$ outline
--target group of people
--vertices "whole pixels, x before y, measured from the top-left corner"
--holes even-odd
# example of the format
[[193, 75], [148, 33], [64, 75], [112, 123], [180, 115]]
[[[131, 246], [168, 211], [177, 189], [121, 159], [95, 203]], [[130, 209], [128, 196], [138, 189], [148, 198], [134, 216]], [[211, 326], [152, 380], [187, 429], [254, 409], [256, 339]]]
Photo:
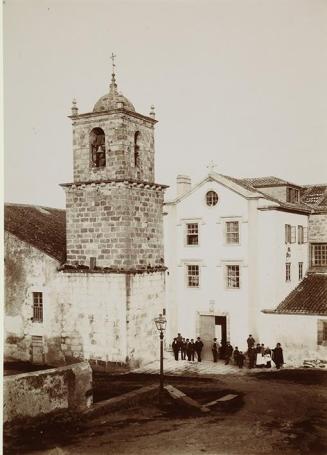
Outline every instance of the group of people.
[[183, 338], [179, 332], [178, 335], [172, 342], [172, 347], [174, 354], [175, 360], [179, 361], [179, 354], [181, 354], [181, 360], [186, 360], [193, 361], [195, 360], [195, 354], [196, 352], [198, 362], [201, 362], [201, 354], [204, 344], [199, 336], [194, 343], [194, 339]]
[[[220, 344], [215, 337], [213, 341], [212, 347], [213, 361], [216, 362], [221, 358], [227, 366], [232, 360], [239, 368], [243, 368], [246, 361], [249, 369], [256, 368], [271, 368], [271, 361], [275, 364], [277, 369], [280, 369], [284, 363], [283, 350], [280, 343], [277, 343], [275, 348], [271, 349], [263, 344], [257, 343], [251, 334], [250, 334], [247, 340], [247, 352], [240, 351], [237, 346], [234, 349], [230, 342]], [[173, 341], [172, 344], [175, 360], [178, 361], [180, 356], [182, 360], [194, 361], [196, 355], [198, 362], [201, 362], [201, 353], [204, 345], [200, 337], [197, 337], [196, 341], [193, 340], [195, 339], [183, 338], [179, 332], [177, 336]]]
[[257, 343], [256, 345], [255, 340], [251, 334], [250, 334], [247, 340], [247, 344], [248, 348], [247, 353], [249, 363], [248, 365], [250, 369], [255, 367], [262, 368], [262, 367], [271, 368], [271, 362], [273, 361], [275, 364], [277, 369], [280, 369], [284, 363], [283, 350], [280, 343], [277, 343], [275, 348], [271, 349], [263, 344]]

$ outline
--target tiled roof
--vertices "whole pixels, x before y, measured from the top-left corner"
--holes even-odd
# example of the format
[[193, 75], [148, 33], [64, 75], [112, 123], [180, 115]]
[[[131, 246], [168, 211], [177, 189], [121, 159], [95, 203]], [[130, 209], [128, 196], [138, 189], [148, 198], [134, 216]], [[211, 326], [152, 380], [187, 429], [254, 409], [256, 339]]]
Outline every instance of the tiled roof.
[[298, 187], [299, 185], [294, 184], [279, 178], [273, 176], [270, 176], [266, 177], [250, 178], [246, 178], [238, 179], [248, 185], [250, 185], [255, 188], [274, 186], [284, 186], [289, 185]]
[[242, 179], [225, 175], [221, 174], [219, 175], [221, 175], [225, 178], [241, 186], [249, 191], [253, 192], [257, 192], [255, 188], [249, 183], [245, 181], [247, 179]]
[[311, 185], [305, 186], [301, 196], [303, 201], [308, 204], [314, 207], [323, 207], [327, 205], [327, 185], [325, 184], [321, 184], [319, 185]]
[[299, 285], [283, 300], [273, 312], [279, 314], [296, 314], [327, 315], [327, 273], [318, 274], [311, 273], [301, 281]]
[[252, 181], [268, 181], [268, 179], [272, 179], [269, 181], [278, 181], [283, 182], [286, 186], [287, 182], [282, 180], [275, 177], [265, 177], [253, 179], [239, 178], [232, 177], [224, 175], [224, 177], [236, 183], [250, 191], [255, 192], [261, 194], [266, 199], [277, 203], [282, 208], [288, 210], [297, 211], [297, 210], [302, 212], [309, 213], [312, 208], [306, 204], [301, 201], [296, 203], [292, 203], [281, 200], [271, 196], [265, 192], [260, 191], [260, 187], [263, 187], [264, 185], [255, 186], [250, 183]]
[[66, 247], [66, 217], [65, 210], [37, 206], [14, 204], [5, 204], [4, 217], [4, 229], [20, 239], [28, 243], [61, 262], [65, 261]]

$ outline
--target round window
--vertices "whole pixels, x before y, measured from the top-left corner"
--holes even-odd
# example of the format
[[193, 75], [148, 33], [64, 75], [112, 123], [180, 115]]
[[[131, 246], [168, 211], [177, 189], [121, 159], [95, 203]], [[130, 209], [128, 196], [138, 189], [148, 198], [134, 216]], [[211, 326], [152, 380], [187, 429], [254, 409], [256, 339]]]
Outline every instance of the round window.
[[218, 196], [216, 192], [214, 191], [208, 191], [206, 195], [206, 202], [208, 206], [215, 206], [217, 204], [218, 200]]

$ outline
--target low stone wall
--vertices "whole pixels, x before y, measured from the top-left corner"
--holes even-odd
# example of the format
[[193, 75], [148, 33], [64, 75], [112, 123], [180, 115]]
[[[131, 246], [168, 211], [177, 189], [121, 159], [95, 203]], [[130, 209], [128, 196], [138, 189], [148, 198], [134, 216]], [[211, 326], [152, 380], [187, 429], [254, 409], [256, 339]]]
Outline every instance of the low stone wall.
[[35, 417], [67, 409], [78, 412], [84, 411], [91, 406], [93, 401], [92, 386], [92, 371], [88, 361], [63, 367], [5, 377], [3, 385], [4, 389], [3, 396], [4, 400], [3, 423], [10, 422], [22, 419]]

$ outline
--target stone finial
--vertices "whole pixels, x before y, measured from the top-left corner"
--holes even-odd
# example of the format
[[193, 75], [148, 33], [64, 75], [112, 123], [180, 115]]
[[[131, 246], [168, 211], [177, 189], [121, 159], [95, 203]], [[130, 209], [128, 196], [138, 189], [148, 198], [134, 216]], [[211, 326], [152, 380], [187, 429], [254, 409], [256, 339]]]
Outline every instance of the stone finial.
[[76, 98], [73, 98], [71, 110], [72, 112], [72, 116], [77, 116], [78, 114], [78, 110]]
[[155, 109], [154, 105], [151, 105], [149, 116], [153, 118], [155, 118]]

